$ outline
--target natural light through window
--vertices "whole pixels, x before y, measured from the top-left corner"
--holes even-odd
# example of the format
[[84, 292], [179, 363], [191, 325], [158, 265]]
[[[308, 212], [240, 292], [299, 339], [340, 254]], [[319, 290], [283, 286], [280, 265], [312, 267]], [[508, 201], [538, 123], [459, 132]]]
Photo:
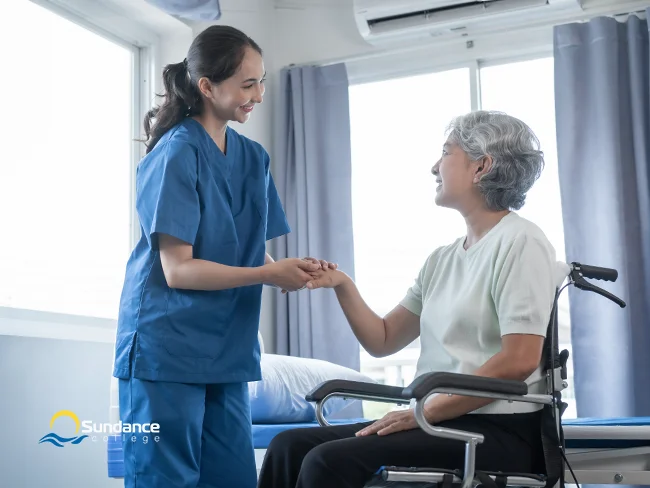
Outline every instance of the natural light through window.
[[0, 78], [0, 91], [4, 94], [0, 152], [0, 208], [4, 209], [2, 223], [3, 251], [0, 255], [0, 306], [110, 318], [116, 318], [125, 264], [130, 250], [130, 175], [131, 165], [133, 52], [26, 0], [9, 1], [9, 14], [0, 17], [0, 55], [3, 64], [13, 75]]
[[[352, 141], [353, 213], [356, 282], [363, 296], [374, 311], [383, 316], [397, 304], [412, 284], [427, 256], [438, 247], [452, 242], [465, 233], [464, 222], [457, 212], [437, 207], [434, 202], [435, 186], [430, 170], [440, 155], [446, 128], [452, 118], [471, 111], [470, 69], [466, 68], [353, 86], [350, 91]], [[506, 112], [527, 122], [539, 137], [547, 165], [519, 213], [540, 226], [556, 249], [558, 260], [565, 260], [564, 239], [556, 151], [553, 74], [553, 61], [551, 57], [481, 67], [477, 95], [481, 108]], [[387, 358], [373, 358], [361, 350], [362, 372], [386, 384], [403, 385], [413, 380], [420, 346], [417, 341], [409, 347]], [[568, 295], [565, 291], [560, 307], [560, 347], [570, 349]], [[565, 418], [575, 417], [571, 361], [569, 361], [570, 387], [563, 395], [569, 406]], [[395, 407], [365, 403], [365, 415], [376, 416]], [[416, 99], [418, 103], [404, 103], [406, 99]]]
[[[440, 156], [445, 137], [445, 129], [452, 117], [470, 109], [468, 73], [466, 69], [356, 86], [351, 87], [353, 214], [355, 238], [355, 272], [359, 285], [367, 297], [370, 306], [379, 314], [385, 314], [397, 304], [411, 285], [427, 257], [435, 247], [446, 243], [463, 232], [463, 223], [454, 212], [434, 206], [435, 184], [431, 169]], [[406, 96], [418, 100], [414, 103], [403, 103]]]
[[[429, 254], [437, 247], [451, 242], [464, 233], [464, 223], [455, 212], [434, 206], [435, 184], [431, 169], [440, 156], [447, 126], [453, 117], [470, 110], [470, 81], [468, 68], [354, 86], [350, 90], [352, 154], [352, 199], [355, 248], [355, 277], [361, 293], [375, 312], [383, 316], [397, 305], [413, 282]], [[362, 370], [367, 374], [388, 384], [402, 384], [410, 382], [414, 378], [419, 348], [417, 343], [392, 356], [378, 360], [361, 351]], [[379, 415], [385, 405], [371, 405], [365, 415]], [[415, 102], [405, 104], [406, 98]]]

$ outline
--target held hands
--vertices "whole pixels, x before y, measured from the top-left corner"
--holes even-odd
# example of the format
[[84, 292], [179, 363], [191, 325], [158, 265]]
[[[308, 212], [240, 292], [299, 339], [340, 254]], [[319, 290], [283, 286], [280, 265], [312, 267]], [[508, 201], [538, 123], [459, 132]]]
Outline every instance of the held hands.
[[[320, 278], [322, 279], [323, 276], [328, 276], [336, 274], [341, 274], [341, 272], [337, 270], [339, 266], [335, 263], [331, 263], [325, 260], [318, 260], [314, 258], [309, 257], [305, 258], [302, 258], [306, 261], [321, 265], [320, 267], [314, 271], [309, 272], [311, 278], [301, 289], [305, 288], [314, 289], [320, 287], [315, 285], [315, 281]], [[282, 290], [282, 293], [287, 293], [287, 290]]]
[[335, 288], [343, 283], [347, 276], [345, 273], [335, 268], [327, 267], [320, 267], [322, 268], [312, 272], [310, 274], [312, 278], [306, 285], [308, 289], [312, 290], [320, 288]]
[[282, 289], [283, 291], [295, 291], [304, 288], [307, 282], [311, 280], [311, 275], [307, 273], [317, 271], [321, 266], [319, 262], [310, 261], [297, 258], [289, 258], [280, 260], [264, 265], [264, 283], [272, 285]]
[[306, 288], [312, 289], [321, 288], [334, 288], [346, 275], [338, 270], [338, 265], [324, 260], [320, 260], [309, 257], [301, 259], [295, 258], [282, 259], [276, 262], [270, 263], [264, 266], [264, 283], [281, 288], [283, 293], [300, 290]]

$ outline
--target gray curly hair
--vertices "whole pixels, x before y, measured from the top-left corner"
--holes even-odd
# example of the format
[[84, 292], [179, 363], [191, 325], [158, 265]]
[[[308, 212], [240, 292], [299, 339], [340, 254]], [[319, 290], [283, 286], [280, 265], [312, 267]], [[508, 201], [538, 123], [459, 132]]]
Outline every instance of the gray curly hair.
[[479, 181], [478, 186], [485, 199], [488, 208], [495, 211], [508, 210], [518, 210], [524, 205], [527, 193], [539, 177], [544, 166], [544, 159], [537, 137], [525, 123], [518, 119], [501, 112], [491, 111], [475, 111], [454, 119], [448, 127], [448, 137], [450, 141], [457, 144], [474, 162], [489, 155], [492, 159], [492, 167]]

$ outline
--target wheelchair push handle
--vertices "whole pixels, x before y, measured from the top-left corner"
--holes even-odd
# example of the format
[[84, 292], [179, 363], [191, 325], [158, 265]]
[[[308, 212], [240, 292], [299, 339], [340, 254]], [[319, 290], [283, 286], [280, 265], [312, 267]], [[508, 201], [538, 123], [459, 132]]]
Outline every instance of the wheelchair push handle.
[[596, 293], [610, 300], [618, 305], [622, 308], [626, 308], [626, 303], [622, 300], [614, 295], [588, 282], [585, 278], [603, 280], [615, 282], [618, 277], [618, 271], [614, 269], [585, 265], [575, 262], [571, 264], [571, 271], [570, 275], [572, 283], [579, 289]]
[[618, 272], [614, 269], [594, 266], [586, 265], [579, 263], [574, 262], [572, 265], [573, 270], [577, 271], [586, 278], [590, 279], [594, 279], [615, 282], [618, 277]]

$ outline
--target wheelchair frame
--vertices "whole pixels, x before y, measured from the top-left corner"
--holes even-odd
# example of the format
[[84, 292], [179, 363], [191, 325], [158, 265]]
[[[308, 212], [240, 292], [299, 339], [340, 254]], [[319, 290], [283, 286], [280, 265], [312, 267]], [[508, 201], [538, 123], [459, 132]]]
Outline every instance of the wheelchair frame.
[[[316, 402], [316, 417], [321, 426], [329, 425], [323, 413], [324, 404], [329, 398], [338, 397], [392, 403], [403, 405], [415, 400], [415, 417], [419, 427], [429, 435], [465, 442], [465, 457], [463, 470], [451, 471], [438, 469], [420, 468], [384, 467], [367, 486], [379, 487], [383, 481], [393, 487], [393, 482], [406, 482], [410, 488], [416, 483], [441, 485], [445, 488], [458, 485], [462, 488], [473, 488], [480, 484], [501, 488], [508, 486], [517, 486], [533, 488], [564, 486], [565, 477], [570, 477], [562, 458], [566, 461], [561, 417], [566, 407], [561, 400], [561, 391], [567, 387], [566, 363], [569, 355], [566, 350], [559, 353], [557, 343], [557, 303], [561, 292], [571, 284], [580, 289], [594, 292], [611, 300], [623, 308], [627, 305], [619, 298], [587, 282], [585, 278], [616, 281], [618, 274], [616, 270], [584, 265], [575, 262], [570, 264], [569, 282], [556, 292], [544, 347], [543, 356], [547, 394], [528, 394], [528, 385], [524, 382], [483, 377], [453, 373], [429, 373], [416, 378], [407, 388], [344, 380], [331, 380], [318, 385], [306, 397], [306, 401]], [[541, 426], [545, 455], [546, 475], [513, 473], [476, 472], [475, 466], [477, 445], [485, 441], [482, 434], [439, 427], [429, 424], [424, 415], [424, 406], [429, 397], [436, 394], [458, 395], [540, 404], [544, 408], [542, 424], [552, 422], [553, 432]], [[573, 472], [569, 466], [571, 482], [575, 482]]]

